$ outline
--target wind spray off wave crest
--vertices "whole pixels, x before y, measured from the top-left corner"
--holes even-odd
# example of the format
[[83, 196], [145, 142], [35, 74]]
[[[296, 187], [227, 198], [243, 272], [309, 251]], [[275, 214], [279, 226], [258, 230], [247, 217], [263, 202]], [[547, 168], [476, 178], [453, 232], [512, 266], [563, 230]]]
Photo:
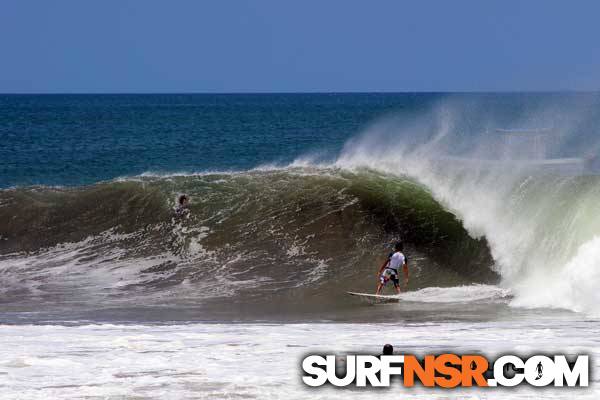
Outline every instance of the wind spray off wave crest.
[[[489, 111], [453, 104], [450, 100], [418, 118], [382, 122], [347, 144], [336, 163], [338, 167], [353, 169], [364, 167], [385, 173], [408, 176], [425, 185], [440, 203], [456, 214], [472, 237], [485, 237], [495, 262], [494, 269], [502, 276], [502, 285], [511, 288], [515, 297], [511, 304], [530, 307], [558, 307], [595, 314], [600, 297], [598, 290], [600, 258], [600, 177], [586, 170], [573, 173], [572, 167], [563, 170], [559, 167], [579, 158], [582, 148], [597, 149], [597, 142], [580, 128], [590, 126], [589, 116], [563, 110], [556, 119], [556, 108], [547, 106], [512, 119], [501, 119], [503, 125], [525, 127], [517, 130], [495, 129], [500, 120]], [[549, 136], [547, 143], [535, 144], [530, 136], [545, 138]], [[552, 129], [537, 128], [541, 121], [551, 125]], [[591, 156], [589, 152], [580, 158]]]

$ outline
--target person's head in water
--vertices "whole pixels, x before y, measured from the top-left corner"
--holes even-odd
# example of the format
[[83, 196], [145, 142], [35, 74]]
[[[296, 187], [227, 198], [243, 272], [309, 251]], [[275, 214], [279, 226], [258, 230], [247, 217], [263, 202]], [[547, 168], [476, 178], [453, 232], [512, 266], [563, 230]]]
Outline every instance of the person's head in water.
[[187, 195], [183, 194], [179, 196], [178, 201], [179, 205], [182, 206], [187, 204], [188, 200], [188, 199]]
[[393, 346], [390, 344], [385, 344], [383, 348], [383, 355], [392, 355], [393, 353]]
[[403, 251], [403, 249], [404, 247], [402, 242], [397, 242], [394, 246], [395, 251]]

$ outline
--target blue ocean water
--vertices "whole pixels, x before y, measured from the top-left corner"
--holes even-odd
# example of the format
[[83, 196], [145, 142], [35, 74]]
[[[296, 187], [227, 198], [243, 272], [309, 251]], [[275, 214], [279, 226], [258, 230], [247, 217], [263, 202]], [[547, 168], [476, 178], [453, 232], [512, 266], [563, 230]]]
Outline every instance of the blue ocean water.
[[382, 95], [347, 95], [274, 94], [266, 95], [0, 95], [0, 160], [0, 187], [35, 184], [58, 185], [72, 185], [87, 184], [126, 175], [136, 175], [147, 171], [160, 172], [248, 169], [264, 163], [278, 162], [285, 163], [306, 152], [328, 153], [337, 151], [346, 139], [380, 116], [401, 108], [412, 96]]
[[[210, 170], [236, 170], [252, 168], [266, 163], [287, 163], [299, 156], [313, 153], [323, 157], [334, 157], [346, 141], [380, 119], [391, 116], [408, 119], [419, 113], [428, 113], [437, 104], [446, 102], [449, 98], [460, 103], [460, 112], [452, 111], [463, 119], [461, 129], [479, 131], [490, 126], [486, 113], [493, 113], [496, 126], [508, 125], [539, 108], [541, 104], [552, 103], [557, 109], [564, 110], [564, 105], [585, 112], [597, 109], [600, 103], [598, 94], [528, 94], [367, 93], [363, 94], [216, 94], [80, 95], [0, 95], [0, 187], [40, 184], [49, 185], [78, 185], [147, 172], [194, 172]], [[539, 124], [545, 126], [550, 122], [542, 119]]]

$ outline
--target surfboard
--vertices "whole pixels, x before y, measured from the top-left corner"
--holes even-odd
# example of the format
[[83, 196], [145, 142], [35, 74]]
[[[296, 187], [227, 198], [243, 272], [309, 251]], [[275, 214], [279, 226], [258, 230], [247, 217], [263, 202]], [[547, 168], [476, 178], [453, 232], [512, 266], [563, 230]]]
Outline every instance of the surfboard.
[[382, 295], [370, 294], [366, 293], [352, 292], [348, 291], [347, 294], [361, 298], [361, 299], [371, 303], [392, 303], [399, 302], [400, 298], [396, 295]]

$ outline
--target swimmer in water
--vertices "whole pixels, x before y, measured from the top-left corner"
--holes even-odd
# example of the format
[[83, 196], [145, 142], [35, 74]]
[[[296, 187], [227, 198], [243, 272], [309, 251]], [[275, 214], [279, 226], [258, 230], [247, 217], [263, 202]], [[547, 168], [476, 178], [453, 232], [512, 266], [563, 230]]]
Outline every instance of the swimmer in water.
[[188, 212], [189, 201], [189, 197], [185, 194], [183, 194], [178, 197], [176, 210], [175, 210], [177, 214], [181, 215], [187, 212]]

